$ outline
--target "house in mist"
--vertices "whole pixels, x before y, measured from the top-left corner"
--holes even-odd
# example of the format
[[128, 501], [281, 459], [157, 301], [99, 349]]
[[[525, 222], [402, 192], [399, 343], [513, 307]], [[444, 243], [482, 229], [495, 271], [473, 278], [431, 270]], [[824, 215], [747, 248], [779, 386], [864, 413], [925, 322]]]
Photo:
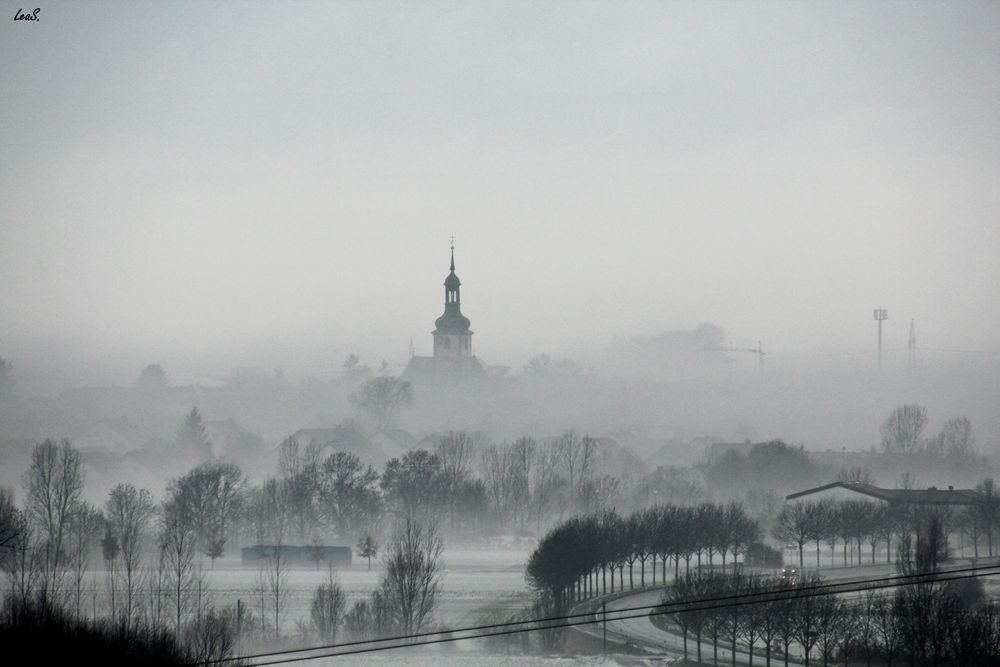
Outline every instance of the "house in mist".
[[374, 434], [368, 437], [368, 442], [370, 446], [379, 450], [382, 456], [388, 459], [401, 457], [407, 452], [414, 448], [419, 439], [403, 429], [385, 429]]
[[300, 429], [290, 436], [302, 447], [313, 445], [319, 449], [320, 458], [324, 459], [334, 452], [345, 452], [355, 454], [363, 464], [381, 468], [390, 459], [400, 457], [412, 448], [417, 441], [416, 437], [400, 429], [391, 429], [380, 431], [367, 437], [349, 422], [330, 428], [310, 428]]
[[734, 453], [743, 456], [747, 456], [755, 446], [766, 443], [755, 443], [748, 439], [742, 442], [712, 442], [707, 448], [705, 454], [705, 462], [709, 465], [713, 464], [720, 460], [727, 455]]
[[330, 428], [304, 428], [298, 430], [288, 438], [296, 441], [300, 447], [314, 446], [319, 448], [323, 458], [331, 453], [341, 451], [356, 454], [364, 463], [373, 463], [372, 451], [365, 436], [349, 422]]
[[226, 457], [239, 458], [239, 454], [247, 450], [255, 451], [260, 450], [263, 443], [260, 437], [247, 430], [241, 425], [231, 418], [224, 420], [208, 420], [204, 422], [206, 436], [213, 458], [220, 458]]
[[401, 375], [402, 379], [418, 384], [450, 381], [448, 382], [486, 379], [486, 373], [482, 365], [472, 352], [472, 334], [470, 320], [462, 314], [460, 304], [460, 280], [455, 272], [454, 247], [452, 245], [450, 271], [444, 282], [445, 292], [445, 311], [435, 322], [435, 328], [433, 332], [433, 356], [429, 357], [412, 355], [407, 366]]
[[943, 490], [933, 486], [926, 489], [887, 489], [860, 482], [835, 482], [790, 494], [785, 497], [788, 502], [808, 497], [816, 500], [830, 498], [837, 500], [856, 499], [861, 496], [867, 499], [876, 499], [891, 505], [939, 505], [962, 506], [976, 505], [982, 502], [982, 495], [971, 489], [955, 489], [952, 485]]

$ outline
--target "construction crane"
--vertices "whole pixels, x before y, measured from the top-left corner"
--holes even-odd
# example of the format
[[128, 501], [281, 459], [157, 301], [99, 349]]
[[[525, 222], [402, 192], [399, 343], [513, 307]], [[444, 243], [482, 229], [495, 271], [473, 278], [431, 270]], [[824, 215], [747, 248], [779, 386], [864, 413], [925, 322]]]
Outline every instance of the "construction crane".
[[731, 344], [727, 347], [705, 348], [708, 351], [736, 352], [740, 352], [756, 354], [758, 357], [759, 370], [761, 374], [763, 373], [765, 352], [763, 351], [761, 341], [758, 340], [758, 346], [755, 348], [750, 348], [736, 347]]

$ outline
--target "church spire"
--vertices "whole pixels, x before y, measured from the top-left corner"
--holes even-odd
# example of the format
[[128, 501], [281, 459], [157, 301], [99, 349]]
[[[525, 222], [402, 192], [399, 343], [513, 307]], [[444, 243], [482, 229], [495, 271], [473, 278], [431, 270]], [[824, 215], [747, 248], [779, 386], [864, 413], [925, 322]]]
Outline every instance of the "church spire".
[[459, 358], [471, 356], [471, 337], [472, 333], [469, 329], [470, 323], [469, 319], [462, 315], [460, 303], [460, 290], [461, 282], [455, 272], [454, 255], [454, 246], [455, 240], [453, 235], [450, 239], [450, 271], [444, 282], [445, 292], [445, 303], [444, 314], [435, 321], [435, 358]]

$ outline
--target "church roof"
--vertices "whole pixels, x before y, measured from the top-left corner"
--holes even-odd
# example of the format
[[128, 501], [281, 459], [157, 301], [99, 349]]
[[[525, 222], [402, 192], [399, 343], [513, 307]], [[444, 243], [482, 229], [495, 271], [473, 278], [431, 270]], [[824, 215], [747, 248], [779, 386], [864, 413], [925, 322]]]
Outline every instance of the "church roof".
[[438, 334], [469, 334], [473, 333], [469, 329], [471, 322], [467, 317], [463, 316], [458, 308], [452, 308], [446, 307], [445, 313], [435, 320], [435, 329], [433, 333]]
[[487, 376], [486, 372], [481, 363], [476, 357], [441, 358], [414, 356], [400, 375], [401, 379], [417, 383], [438, 382], [442, 383], [453, 384], [457, 381], [477, 381], [484, 380]]

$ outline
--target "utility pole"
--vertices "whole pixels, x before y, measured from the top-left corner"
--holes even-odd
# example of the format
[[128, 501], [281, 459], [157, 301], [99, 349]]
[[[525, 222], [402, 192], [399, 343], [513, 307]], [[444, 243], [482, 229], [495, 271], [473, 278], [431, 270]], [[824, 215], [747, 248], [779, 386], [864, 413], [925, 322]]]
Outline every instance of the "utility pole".
[[602, 609], [603, 631], [603, 651], [605, 655], [607, 652], [607, 630], [606, 607], [606, 602], [602, 602]]
[[236, 654], [240, 656], [241, 648], [242, 620], [242, 599], [238, 599], [237, 604], [237, 620], [236, 643]]
[[882, 322], [888, 319], [888, 311], [885, 309], [873, 309], [873, 318], [878, 322], [878, 366], [880, 370], [882, 367]]
[[908, 346], [908, 370], [912, 372], [916, 370], [916, 350], [917, 342], [915, 332], [914, 318], [911, 318]]

